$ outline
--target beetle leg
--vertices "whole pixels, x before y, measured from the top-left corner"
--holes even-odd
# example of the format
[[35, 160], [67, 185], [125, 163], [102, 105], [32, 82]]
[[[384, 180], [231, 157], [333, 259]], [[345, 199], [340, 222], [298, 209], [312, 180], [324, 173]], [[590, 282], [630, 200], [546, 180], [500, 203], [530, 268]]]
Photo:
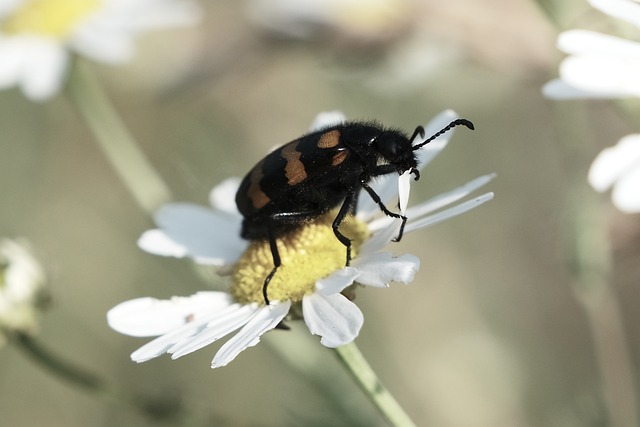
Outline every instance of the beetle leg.
[[274, 266], [270, 273], [265, 279], [263, 286], [262, 292], [265, 305], [270, 305], [269, 300], [267, 294], [267, 288], [269, 283], [274, 275], [281, 264], [281, 259], [278, 250], [277, 245], [277, 241], [275, 237], [275, 233], [273, 227], [272, 221], [269, 221], [267, 226], [268, 228], [268, 236], [270, 248], [273, 260]]
[[372, 199], [380, 208], [386, 215], [395, 218], [401, 219], [402, 223], [397, 237], [392, 241], [397, 242], [401, 240], [407, 220], [407, 217], [403, 215], [395, 213], [389, 210], [384, 204], [377, 193], [365, 182], [361, 182], [361, 186], [365, 189]]
[[282, 263], [277, 246], [276, 233], [274, 227], [275, 223], [279, 222], [286, 222], [284, 220], [299, 217], [308, 217], [310, 212], [286, 212], [284, 213], [277, 213], [270, 216], [267, 222], [267, 232], [269, 244], [273, 260], [274, 266], [270, 273], [266, 276], [263, 286], [262, 292], [264, 301], [266, 305], [270, 304], [267, 293], [267, 288], [269, 283]]
[[351, 256], [351, 240], [345, 236], [339, 231], [339, 227], [342, 222], [348, 213], [353, 213], [355, 205], [357, 199], [358, 191], [353, 191], [346, 197], [337, 215], [332, 224], [333, 231], [336, 237], [346, 248], [346, 266], [350, 266]]

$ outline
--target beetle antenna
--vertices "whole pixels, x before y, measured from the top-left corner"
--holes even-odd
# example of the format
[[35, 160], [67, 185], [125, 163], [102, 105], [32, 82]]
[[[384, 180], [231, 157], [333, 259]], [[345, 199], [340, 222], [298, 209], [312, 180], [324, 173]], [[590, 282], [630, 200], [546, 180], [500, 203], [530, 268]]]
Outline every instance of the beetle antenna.
[[412, 144], [413, 142], [418, 135], [422, 138], [425, 136], [425, 132], [423, 126], [419, 125], [420, 126], [417, 126], [412, 135], [409, 139], [409, 142], [410, 140]]
[[[457, 126], [463, 125], [472, 130], [474, 130], [474, 126], [472, 122], [466, 119], [458, 119], [453, 121], [445, 127], [430, 137], [425, 141], [417, 145], [413, 146], [412, 150], [416, 150], [427, 144], [453, 128]], [[415, 134], [418, 133], [416, 128]]]

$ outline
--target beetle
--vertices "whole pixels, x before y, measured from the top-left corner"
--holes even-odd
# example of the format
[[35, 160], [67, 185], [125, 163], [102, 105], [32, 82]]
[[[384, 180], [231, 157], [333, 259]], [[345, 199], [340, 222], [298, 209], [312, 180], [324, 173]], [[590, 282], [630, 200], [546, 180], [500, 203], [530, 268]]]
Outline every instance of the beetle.
[[452, 128], [461, 125], [473, 130], [473, 123], [465, 119], [456, 119], [420, 144], [412, 145], [417, 136], [424, 137], [424, 129], [419, 125], [409, 138], [404, 131], [384, 127], [376, 122], [342, 122], [304, 135], [274, 150], [255, 165], [243, 179], [236, 194], [235, 202], [243, 218], [241, 233], [243, 239], [269, 241], [274, 267], [265, 279], [262, 291], [265, 304], [269, 304], [267, 293], [268, 284], [281, 264], [276, 240], [306, 223], [335, 208], [340, 207], [332, 225], [335, 236], [346, 248], [346, 266], [351, 262], [351, 240], [340, 232], [339, 227], [347, 215], [356, 213], [356, 203], [360, 192], [363, 188], [386, 215], [403, 220], [396, 241], [400, 241], [408, 217], [388, 209], [370, 185], [374, 178], [395, 173], [401, 175], [408, 170], [418, 181], [419, 175], [416, 151]]

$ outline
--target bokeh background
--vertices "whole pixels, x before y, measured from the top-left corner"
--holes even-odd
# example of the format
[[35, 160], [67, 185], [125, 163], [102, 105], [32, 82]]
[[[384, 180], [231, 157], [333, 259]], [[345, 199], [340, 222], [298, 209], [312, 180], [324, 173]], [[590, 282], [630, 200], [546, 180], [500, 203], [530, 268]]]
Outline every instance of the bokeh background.
[[[541, 86], [556, 75], [561, 54], [554, 48], [558, 31], [572, 27], [612, 30], [607, 18], [580, 0], [551, 2], [552, 19], [536, 2], [523, 0], [455, 0], [447, 1], [368, 1], [352, 9], [327, 1], [321, 22], [282, 15], [280, 2], [220, 1], [203, 3], [203, 19], [198, 27], [153, 33], [140, 38], [135, 62], [118, 68], [92, 64], [130, 130], [178, 200], [206, 205], [209, 189], [229, 176], [242, 176], [266, 151], [303, 133], [319, 111], [339, 109], [353, 119], [372, 119], [409, 130], [449, 107], [475, 123], [476, 131], [458, 130], [447, 149], [427, 168], [411, 196], [419, 201], [492, 171], [498, 176], [489, 186], [496, 199], [461, 217], [408, 236], [392, 249], [419, 255], [423, 264], [413, 284], [357, 293], [366, 321], [357, 342], [383, 381], [420, 426], [613, 426], [609, 393], [628, 378], [625, 369], [631, 366], [635, 384], [640, 346], [640, 266], [640, 217], [617, 212], [606, 195], [595, 194], [585, 182], [589, 164], [600, 150], [637, 129], [612, 103], [588, 101], [555, 102], [542, 98]], [[119, 302], [141, 296], [188, 295], [211, 285], [206, 275], [196, 273], [189, 261], [156, 257], [138, 250], [135, 239], [153, 224], [149, 216], [139, 208], [100, 151], [81, 116], [64, 92], [49, 102], [36, 104], [14, 89], [0, 93], [0, 235], [28, 237], [49, 274], [53, 302], [42, 318], [40, 339], [51, 351], [127, 390], [159, 399], [169, 415], [153, 419], [56, 378], [10, 343], [0, 349], [0, 426], [210, 426], [377, 426], [385, 423], [331, 353], [299, 323], [289, 332], [275, 330], [225, 368], [210, 370], [209, 363], [219, 343], [173, 362], [166, 356], [137, 366], [128, 355], [146, 341], [117, 334], [108, 328], [104, 313]], [[612, 268], [606, 287], [585, 287], [576, 255], [585, 203], [598, 213], [595, 223], [610, 240]], [[602, 366], [608, 362], [611, 382], [604, 380]], [[618, 340], [616, 318], [626, 334]]]

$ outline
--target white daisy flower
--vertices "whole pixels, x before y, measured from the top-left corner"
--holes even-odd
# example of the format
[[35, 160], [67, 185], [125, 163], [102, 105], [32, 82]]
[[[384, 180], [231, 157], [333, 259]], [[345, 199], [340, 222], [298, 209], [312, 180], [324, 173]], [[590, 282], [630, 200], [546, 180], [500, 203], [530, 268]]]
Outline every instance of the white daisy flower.
[[72, 51], [91, 59], [112, 64], [125, 62], [131, 58], [134, 50], [133, 43], [134, 36], [143, 31], [193, 24], [198, 18], [199, 10], [191, 0], [0, 0], [0, 88], [19, 86], [28, 98], [38, 101], [45, 100], [56, 94], [62, 84]]
[[38, 328], [37, 315], [45, 298], [44, 286], [45, 282], [45, 273], [41, 266], [34, 257], [25, 243], [16, 240], [0, 239], [0, 341], [3, 333], [17, 332], [31, 334], [35, 333]]
[[[547, 83], [543, 89], [544, 96], [554, 99], [601, 98], [640, 97], [640, 82], [637, 77], [640, 73], [640, 43], [596, 32], [584, 30], [570, 30], [560, 34], [558, 41], [558, 49], [570, 55], [560, 64], [560, 78]], [[624, 20], [640, 28], [640, 3], [632, 0], [589, 0], [592, 6], [613, 17]]]
[[[544, 95], [552, 99], [613, 98], [640, 97], [640, 43], [634, 41], [586, 30], [570, 30], [560, 34], [557, 47], [570, 55], [561, 62], [560, 69], [560, 78], [547, 83], [543, 88]], [[606, 148], [598, 155], [592, 164], [588, 176], [588, 182], [596, 191], [603, 192], [613, 187], [612, 202], [620, 210], [627, 213], [640, 212], [640, 194], [637, 190], [640, 185], [640, 135], [635, 134], [622, 138], [615, 147]], [[589, 0], [592, 6], [614, 18], [624, 20], [640, 28], [640, 3], [632, 0]]]
[[640, 211], [640, 134], [634, 134], [623, 137], [614, 147], [604, 149], [596, 158], [591, 166], [588, 177], [589, 182], [594, 189], [601, 192], [613, 187], [612, 200], [615, 206], [622, 211], [628, 213], [636, 213]]
[[[363, 323], [362, 311], [342, 293], [353, 284], [385, 288], [392, 282], [410, 283], [419, 267], [419, 259], [409, 254], [399, 256], [380, 251], [398, 234], [400, 221], [380, 215], [378, 206], [366, 195], [361, 195], [356, 216], [343, 222], [344, 233], [353, 239], [351, 267], [344, 267], [345, 248], [336, 238], [331, 227], [335, 213], [327, 215], [278, 240], [282, 264], [269, 284], [270, 305], [264, 306], [262, 291], [264, 278], [274, 265], [268, 242], [247, 242], [239, 238], [242, 219], [233, 202], [239, 181], [231, 178], [212, 190], [210, 199], [213, 209], [190, 204], [169, 204], [160, 209], [154, 218], [159, 228], [143, 233], [138, 244], [145, 251], [164, 256], [189, 257], [201, 264], [232, 268], [229, 292], [200, 292], [189, 297], [175, 297], [168, 300], [141, 298], [125, 302], [110, 310], [107, 317], [110, 327], [121, 333], [137, 337], [159, 336], [130, 355], [135, 362], [142, 362], [169, 352], [174, 360], [210, 344], [238, 329], [238, 333], [220, 348], [212, 362], [213, 368], [227, 365], [243, 350], [257, 344], [262, 334], [276, 327], [288, 315], [294, 317], [301, 314], [311, 333], [321, 337], [321, 343], [328, 347], [337, 347], [355, 340]], [[431, 225], [467, 211], [491, 199], [494, 194], [488, 193], [446, 209], [492, 179], [493, 175], [482, 176], [460, 187], [413, 207], [406, 208], [409, 176], [387, 176], [375, 183], [374, 188], [384, 201], [393, 199], [394, 194], [400, 189], [400, 206], [409, 218], [405, 233]], [[424, 166], [445, 147], [450, 136], [450, 132], [436, 139], [419, 151], [420, 165]], [[457, 117], [452, 111], [445, 111], [425, 127], [426, 135], [432, 135]], [[344, 116], [333, 113], [323, 117], [331, 122], [344, 121]], [[317, 127], [330, 124], [322, 119]]]

